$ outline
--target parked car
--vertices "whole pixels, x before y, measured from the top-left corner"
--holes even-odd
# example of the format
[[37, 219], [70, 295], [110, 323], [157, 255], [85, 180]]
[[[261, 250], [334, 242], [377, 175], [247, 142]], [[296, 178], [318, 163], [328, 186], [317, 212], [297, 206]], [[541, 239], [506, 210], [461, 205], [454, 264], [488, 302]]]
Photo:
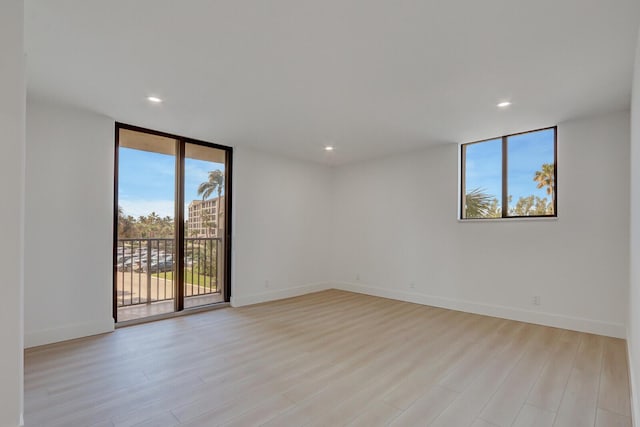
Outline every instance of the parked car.
[[146, 264], [146, 258], [131, 257], [127, 259], [122, 263], [118, 265], [118, 271], [123, 271], [127, 272], [131, 271], [138, 272], [142, 271], [142, 266]]
[[118, 271], [127, 271], [131, 266], [132, 257], [128, 257], [124, 256], [126, 257], [121, 257], [118, 259], [117, 268]]
[[[151, 273], [165, 272], [173, 270], [173, 260], [170, 258], [165, 259], [167, 260], [162, 259], [155, 261], [151, 261], [150, 269]], [[147, 263], [142, 266], [142, 271], [147, 272]]]

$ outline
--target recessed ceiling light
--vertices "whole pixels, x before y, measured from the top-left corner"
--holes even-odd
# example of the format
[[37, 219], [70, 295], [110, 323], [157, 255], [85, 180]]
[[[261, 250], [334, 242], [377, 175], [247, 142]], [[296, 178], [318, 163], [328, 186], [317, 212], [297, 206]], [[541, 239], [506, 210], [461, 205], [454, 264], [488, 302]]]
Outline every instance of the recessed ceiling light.
[[159, 98], [154, 96], [148, 96], [147, 99], [149, 102], [156, 103], [162, 103], [162, 99]]
[[333, 151], [334, 149], [334, 147], [330, 145], [328, 145], [324, 147], [325, 151]]
[[504, 101], [497, 104], [497, 107], [502, 108], [503, 108], [507, 107], [511, 105], [511, 102], [507, 101]]

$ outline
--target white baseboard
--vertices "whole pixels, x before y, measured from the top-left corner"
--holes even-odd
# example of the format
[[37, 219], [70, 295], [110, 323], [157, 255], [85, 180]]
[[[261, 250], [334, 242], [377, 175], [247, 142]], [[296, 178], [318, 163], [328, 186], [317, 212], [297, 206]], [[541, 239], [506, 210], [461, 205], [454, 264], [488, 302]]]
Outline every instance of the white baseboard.
[[86, 322], [71, 324], [60, 327], [36, 331], [25, 331], [24, 340], [25, 348], [27, 348], [49, 344], [103, 333], [112, 332], [114, 329], [114, 322], [112, 318], [101, 321]]
[[613, 337], [626, 339], [626, 326], [621, 324], [581, 318], [504, 306], [494, 305], [407, 292], [369, 286], [359, 283], [340, 282], [333, 284], [332, 288], [348, 291], [398, 300], [484, 315], [543, 325]]
[[[292, 288], [275, 290], [251, 295], [231, 297], [231, 307], [238, 307], [298, 296], [330, 289], [336, 289], [427, 305], [485, 315], [567, 329], [626, 339], [626, 327], [621, 324], [561, 315], [556, 314], [447, 298], [380, 288], [369, 286], [359, 283], [342, 282], [330, 283], [320, 282]], [[101, 321], [79, 323], [38, 331], [25, 332], [24, 341], [27, 348], [114, 331], [114, 323], [112, 318]]]
[[293, 297], [325, 290], [333, 288], [332, 284], [324, 283], [313, 283], [297, 287], [278, 290], [274, 290], [262, 293], [250, 295], [231, 297], [230, 302], [232, 307], [238, 307], [271, 301]]
[[640, 422], [640, 415], [636, 397], [638, 390], [636, 386], [633, 364], [633, 360], [631, 352], [631, 347], [629, 343], [629, 336], [627, 333], [627, 339], [626, 341], [627, 345], [628, 369], [630, 392], [631, 415], [632, 421], [632, 425], [636, 427], [638, 426], [638, 422]]

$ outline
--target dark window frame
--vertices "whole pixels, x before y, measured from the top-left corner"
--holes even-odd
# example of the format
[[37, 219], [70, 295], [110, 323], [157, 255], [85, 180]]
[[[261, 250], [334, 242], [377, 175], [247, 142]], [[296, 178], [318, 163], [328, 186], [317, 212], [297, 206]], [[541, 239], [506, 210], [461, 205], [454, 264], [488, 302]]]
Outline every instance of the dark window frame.
[[[558, 132], [557, 125], [554, 126], [500, 136], [462, 144], [460, 146], [460, 172], [459, 219], [466, 221], [473, 221], [509, 219], [536, 218], [557, 218], [558, 214], [557, 206], [558, 196], [557, 158]], [[539, 132], [553, 129], [554, 133], [554, 191], [555, 197], [553, 201], [553, 207], [554, 213], [547, 215], [526, 215], [522, 216], [514, 215], [509, 215], [508, 209], [509, 205], [508, 196], [508, 139], [511, 137], [526, 134]], [[501, 178], [501, 217], [485, 218], [468, 218], [464, 215], [465, 205], [466, 183], [466, 146], [497, 140], [502, 140], [502, 148], [501, 153], [502, 157]]]
[[[233, 215], [232, 211], [233, 189], [233, 147], [159, 131], [115, 121], [114, 168], [114, 191], [113, 246], [112, 250], [113, 256], [112, 283], [112, 315], [115, 323], [118, 323], [117, 314], [117, 255], [116, 250], [118, 238], [118, 212], [119, 164], [120, 130], [128, 130], [175, 139], [177, 147], [176, 158], [176, 211], [175, 220], [176, 224], [175, 239], [179, 243], [184, 237], [184, 197], [182, 185], [184, 181], [184, 170], [185, 148], [186, 144], [198, 145], [218, 149], [225, 152], [225, 243], [224, 247], [225, 259], [224, 302], [229, 303], [231, 298], [232, 268], [231, 256], [232, 252], [232, 223]], [[184, 245], [178, 244], [176, 248], [176, 279], [178, 283], [183, 283]], [[184, 286], [177, 286], [177, 291], [175, 295], [175, 312], [180, 312], [199, 309], [202, 307], [184, 308]]]

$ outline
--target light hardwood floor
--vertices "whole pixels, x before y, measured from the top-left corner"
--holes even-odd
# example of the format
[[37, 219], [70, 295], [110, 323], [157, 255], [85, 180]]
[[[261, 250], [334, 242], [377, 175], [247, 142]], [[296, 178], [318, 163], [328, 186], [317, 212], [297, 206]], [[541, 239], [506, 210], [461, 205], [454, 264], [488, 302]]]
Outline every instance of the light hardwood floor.
[[239, 309], [228, 308], [116, 330], [114, 333], [27, 350], [25, 356], [25, 420], [28, 427], [220, 426], [427, 426], [631, 426], [625, 341], [615, 339], [333, 290]]

